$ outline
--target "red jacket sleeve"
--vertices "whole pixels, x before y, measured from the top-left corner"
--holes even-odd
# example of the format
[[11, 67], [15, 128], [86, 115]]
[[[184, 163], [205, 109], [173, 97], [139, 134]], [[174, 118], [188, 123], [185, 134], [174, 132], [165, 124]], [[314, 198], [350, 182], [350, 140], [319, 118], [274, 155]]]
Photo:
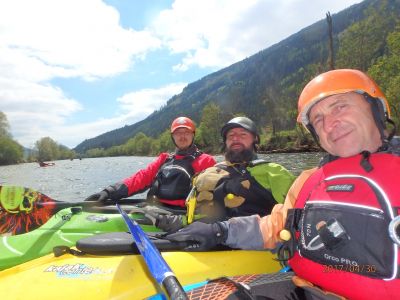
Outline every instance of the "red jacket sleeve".
[[157, 174], [158, 171], [165, 161], [169, 156], [169, 153], [161, 153], [156, 160], [149, 164], [145, 169], [141, 169], [130, 177], [123, 180], [123, 182], [128, 188], [128, 195], [130, 196], [136, 193], [141, 192], [145, 190], [150, 187]]
[[192, 164], [193, 169], [195, 173], [196, 174], [206, 169], [215, 165], [216, 163], [214, 157], [208, 154], [203, 153], [195, 159]]

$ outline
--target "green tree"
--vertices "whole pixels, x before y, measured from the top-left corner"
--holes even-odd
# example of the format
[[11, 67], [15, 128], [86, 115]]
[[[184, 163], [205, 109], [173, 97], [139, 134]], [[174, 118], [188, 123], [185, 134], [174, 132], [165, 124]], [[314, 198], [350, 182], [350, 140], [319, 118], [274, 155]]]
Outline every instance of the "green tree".
[[23, 159], [23, 151], [22, 146], [10, 138], [6, 136], [0, 136], [0, 165], [5, 165], [17, 163], [22, 161]]
[[148, 155], [150, 154], [151, 146], [151, 138], [147, 137], [144, 133], [140, 132], [134, 137], [135, 147], [136, 147], [135, 151], [135, 155]]
[[400, 120], [400, 114], [399, 107], [400, 101], [399, 97], [400, 93], [400, 26], [399, 24], [392, 33], [388, 35], [387, 42], [387, 53], [378, 59], [376, 63], [369, 68], [368, 73], [374, 78], [385, 94], [388, 100], [392, 114], [392, 118], [397, 124]]
[[204, 151], [212, 153], [216, 153], [220, 151], [221, 142], [220, 131], [225, 121], [222, 119], [220, 107], [212, 102], [204, 106], [202, 113], [201, 121], [197, 131], [196, 137], [196, 141], [201, 147]]
[[23, 150], [22, 146], [12, 139], [9, 131], [10, 129], [6, 114], [0, 111], [0, 165], [4, 165], [17, 163], [23, 161]]
[[57, 152], [59, 153], [57, 159], [72, 159], [76, 157], [76, 152], [63, 145], [59, 145], [58, 148], [59, 151]]
[[159, 144], [159, 148], [157, 153], [152, 153], [156, 155], [160, 153], [161, 152], [172, 152], [175, 148], [175, 146], [172, 140], [170, 131], [171, 130], [167, 129], [158, 137]]
[[128, 155], [150, 155], [152, 151], [153, 139], [149, 137], [147, 137], [144, 133], [140, 132], [139, 133], [134, 136], [134, 137], [130, 139], [124, 144], [122, 146], [121, 154]]
[[337, 63], [338, 68], [354, 68], [366, 71], [369, 67], [383, 52], [385, 48], [386, 40], [387, 35], [394, 27], [398, 18], [395, 14], [389, 12], [388, 1], [381, 1], [379, 8], [370, 7], [363, 13], [367, 16], [362, 20], [353, 24], [339, 36], [339, 47]]
[[90, 149], [85, 152], [85, 155], [88, 157], [102, 157], [106, 156], [105, 154], [105, 150], [101, 148], [92, 148], [94, 149]]
[[112, 146], [112, 147], [105, 150], [105, 155], [108, 156], [118, 156], [123, 155], [125, 154], [124, 150], [123, 145], [119, 146]]
[[9, 129], [9, 124], [6, 116], [5, 113], [4, 113], [0, 111], [0, 137], [1, 137], [5, 136], [10, 137]]
[[37, 147], [38, 155], [38, 159], [42, 161], [54, 160], [59, 158], [60, 151], [59, 150], [59, 146], [54, 140], [49, 137], [45, 137], [38, 140], [35, 144], [36, 149]]

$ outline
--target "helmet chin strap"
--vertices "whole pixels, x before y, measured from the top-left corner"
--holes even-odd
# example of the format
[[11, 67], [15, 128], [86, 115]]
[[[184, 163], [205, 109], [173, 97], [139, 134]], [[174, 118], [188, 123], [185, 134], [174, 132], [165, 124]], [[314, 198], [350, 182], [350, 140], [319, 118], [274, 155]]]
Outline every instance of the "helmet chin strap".
[[319, 137], [316, 132], [313, 126], [310, 123], [306, 125], [306, 127], [312, 136], [313, 139], [316, 144], [324, 151], [325, 151], [321, 145], [319, 141]]
[[[371, 97], [369, 94], [365, 93], [363, 95], [367, 102], [371, 105], [371, 109], [372, 113], [374, 119], [381, 136], [382, 146], [378, 149], [386, 149], [388, 142], [392, 139], [395, 134], [396, 130], [396, 125], [393, 120], [392, 121], [384, 111], [384, 108], [382, 103], [379, 99]], [[387, 134], [386, 122], [392, 125], [392, 130]]]

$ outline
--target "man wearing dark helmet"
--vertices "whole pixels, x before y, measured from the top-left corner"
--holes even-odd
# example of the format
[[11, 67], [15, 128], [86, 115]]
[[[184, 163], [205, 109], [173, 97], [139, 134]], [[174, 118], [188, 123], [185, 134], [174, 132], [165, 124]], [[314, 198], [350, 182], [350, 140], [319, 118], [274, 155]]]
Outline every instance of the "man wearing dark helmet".
[[[196, 203], [195, 218], [200, 219], [200, 222], [211, 222], [217, 220], [224, 220], [231, 217], [252, 215], [257, 214], [263, 216], [270, 213], [275, 204], [282, 203], [289, 188], [295, 177], [281, 165], [257, 158], [257, 146], [260, 140], [257, 128], [254, 122], [246, 117], [235, 117], [229, 121], [222, 127], [221, 132], [225, 150], [225, 160], [203, 171], [194, 178], [194, 196]], [[160, 216], [156, 225], [163, 230], [171, 232], [177, 230], [188, 222], [180, 216]]]

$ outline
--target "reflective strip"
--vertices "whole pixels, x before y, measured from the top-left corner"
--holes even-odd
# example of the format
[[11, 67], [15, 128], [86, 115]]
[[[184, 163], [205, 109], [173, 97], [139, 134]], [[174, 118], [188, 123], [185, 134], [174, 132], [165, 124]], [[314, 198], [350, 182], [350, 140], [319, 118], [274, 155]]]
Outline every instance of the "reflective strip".
[[[59, 237], [61, 239], [69, 243], [74, 244], [75, 244], [75, 241], [72, 241], [63, 236], [61, 232], [57, 232], [57, 234]], [[80, 235], [91, 236], [94, 234], [92, 233], [68, 233], [68, 235]]]
[[4, 236], [6, 237], [3, 237], [3, 243], [7, 249], [14, 253], [19, 255], [23, 255], [24, 253], [19, 251], [16, 249], [12, 247], [8, 244], [7, 239], [9, 237]]
[[358, 175], [348, 174], [350, 175], [338, 175], [329, 177], [324, 180], [326, 181], [331, 180], [339, 178], [360, 178], [365, 180], [371, 184], [373, 186], [380, 192], [384, 199], [388, 209], [391, 219], [395, 218], [394, 217], [391, 204], [385, 192], [376, 182], [371, 179], [370, 178]]
[[331, 204], [337, 206], [345, 206], [359, 208], [365, 209], [372, 210], [376, 212], [383, 213], [383, 210], [378, 208], [366, 205], [361, 205], [350, 203], [345, 203], [333, 201], [323, 200], [313, 200], [311, 201], [306, 203], [306, 207], [307, 205], [324, 204]]

